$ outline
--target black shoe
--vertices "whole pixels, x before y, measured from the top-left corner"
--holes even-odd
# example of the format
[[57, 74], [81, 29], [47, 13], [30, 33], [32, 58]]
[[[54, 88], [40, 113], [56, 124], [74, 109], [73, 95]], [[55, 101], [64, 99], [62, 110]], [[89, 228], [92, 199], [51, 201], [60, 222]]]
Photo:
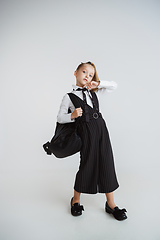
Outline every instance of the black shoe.
[[78, 216], [82, 215], [82, 209], [84, 212], [84, 208], [83, 205], [78, 204], [80, 203], [75, 203], [72, 205], [73, 198], [72, 196], [71, 203], [71, 214], [74, 216]]
[[125, 213], [126, 211], [127, 213], [126, 209], [120, 209], [116, 206], [114, 209], [114, 210], [110, 208], [107, 202], [106, 201], [105, 207], [105, 211], [110, 214], [113, 214], [114, 218], [120, 221], [123, 220], [127, 219], [127, 217]]

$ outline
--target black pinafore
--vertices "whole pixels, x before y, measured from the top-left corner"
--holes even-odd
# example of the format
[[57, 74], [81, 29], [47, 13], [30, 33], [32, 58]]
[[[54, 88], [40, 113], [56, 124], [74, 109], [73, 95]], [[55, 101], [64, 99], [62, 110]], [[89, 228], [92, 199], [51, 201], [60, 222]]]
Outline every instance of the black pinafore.
[[81, 107], [83, 111], [83, 114], [79, 122], [78, 129], [78, 133], [82, 140], [82, 148], [80, 152], [80, 164], [79, 169], [76, 175], [75, 183], [74, 188], [76, 191], [81, 193], [96, 194], [97, 192], [102, 193], [108, 193], [116, 190], [119, 186], [116, 175], [115, 170], [113, 154], [111, 145], [108, 131], [104, 120], [99, 112], [99, 105], [96, 93], [91, 92], [92, 97], [96, 107], [92, 107], [87, 104], [88, 108], [89, 116], [89, 122], [86, 122], [85, 117], [85, 104], [83, 100], [73, 93], [69, 93], [70, 98], [75, 107], [76, 108]]

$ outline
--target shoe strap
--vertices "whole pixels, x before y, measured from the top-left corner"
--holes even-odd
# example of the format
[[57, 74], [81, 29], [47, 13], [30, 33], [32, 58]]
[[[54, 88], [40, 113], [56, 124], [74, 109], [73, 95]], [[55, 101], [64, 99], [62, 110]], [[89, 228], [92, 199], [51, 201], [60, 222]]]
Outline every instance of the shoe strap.
[[74, 208], [78, 211], [82, 211], [83, 210], [84, 212], [84, 208], [83, 205], [78, 204], [80, 203], [74, 203], [72, 206], [72, 208]]

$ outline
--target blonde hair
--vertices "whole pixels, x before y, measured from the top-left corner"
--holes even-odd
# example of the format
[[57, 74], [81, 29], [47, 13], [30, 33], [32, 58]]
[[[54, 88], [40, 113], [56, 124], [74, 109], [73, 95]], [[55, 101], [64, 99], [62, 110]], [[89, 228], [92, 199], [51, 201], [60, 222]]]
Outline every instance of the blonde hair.
[[[81, 64], [79, 64], [76, 70], [76, 71], [80, 69], [84, 64], [91, 64], [89, 65], [93, 66], [95, 72], [93, 77], [91, 81], [94, 81], [99, 82], [99, 79], [97, 71], [95, 65], [91, 62], [90, 61], [83, 63], [82, 61]], [[97, 91], [97, 89], [99, 88], [96, 88], [91, 91], [93, 92]]]

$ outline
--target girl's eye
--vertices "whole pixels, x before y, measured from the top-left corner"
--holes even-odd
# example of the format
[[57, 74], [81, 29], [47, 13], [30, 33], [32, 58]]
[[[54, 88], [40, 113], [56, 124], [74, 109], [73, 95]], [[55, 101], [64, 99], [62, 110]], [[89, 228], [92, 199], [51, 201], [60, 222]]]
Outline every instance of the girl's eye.
[[85, 73], [85, 71], [82, 72]]
[[92, 75], [89, 76], [92, 77]]

